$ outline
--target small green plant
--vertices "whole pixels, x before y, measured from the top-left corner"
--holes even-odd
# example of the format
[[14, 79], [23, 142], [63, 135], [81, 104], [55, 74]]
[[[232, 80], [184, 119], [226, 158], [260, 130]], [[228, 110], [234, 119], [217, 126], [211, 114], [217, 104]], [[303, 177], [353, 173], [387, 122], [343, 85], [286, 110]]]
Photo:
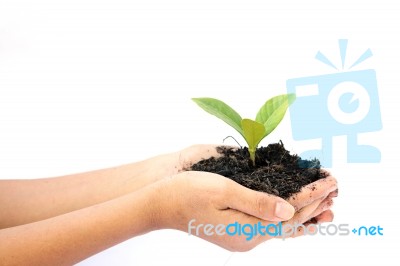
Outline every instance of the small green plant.
[[256, 116], [255, 120], [245, 118], [244, 119], [233, 109], [228, 105], [218, 99], [208, 98], [193, 98], [192, 100], [207, 112], [219, 118], [237, 130], [243, 137], [247, 143], [251, 161], [255, 166], [255, 156], [257, 147], [261, 140], [271, 133], [276, 128], [283, 118], [289, 105], [294, 101], [296, 97], [295, 94], [285, 94], [276, 96], [270, 99], [261, 107]]

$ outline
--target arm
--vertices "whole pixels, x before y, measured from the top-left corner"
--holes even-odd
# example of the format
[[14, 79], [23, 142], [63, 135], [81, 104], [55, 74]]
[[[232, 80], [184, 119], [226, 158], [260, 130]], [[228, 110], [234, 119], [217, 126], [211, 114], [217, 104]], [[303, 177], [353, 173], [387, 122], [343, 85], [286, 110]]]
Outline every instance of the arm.
[[71, 265], [105, 249], [130, 238], [156, 229], [158, 210], [157, 202], [159, 202], [158, 195], [159, 185], [153, 184], [136, 192], [99, 204], [41, 221], [0, 230], [0, 251], [1, 265]]
[[[105, 249], [130, 238], [156, 229], [171, 228], [187, 232], [189, 220], [197, 219], [198, 223], [223, 224], [234, 222], [254, 224], [260, 222], [266, 224], [293, 218], [289, 222], [303, 223], [315, 216], [320, 217], [324, 215], [326, 207], [321, 204], [328, 195], [336, 189], [336, 181], [332, 178], [327, 182], [317, 182], [318, 190], [305, 189], [301, 194], [307, 195], [307, 205], [302, 201], [293, 202], [300, 211], [294, 215], [294, 208], [283, 199], [263, 193], [250, 190], [228, 179], [218, 175], [200, 172], [184, 172], [167, 179], [161, 180], [136, 191], [112, 200], [45, 220], [28, 224], [0, 230], [0, 255], [2, 265], [71, 265]], [[271, 238], [258, 237], [248, 242], [245, 236], [212, 236], [198, 235], [206, 240], [230, 250], [243, 251], [250, 249]], [[332, 217], [320, 218], [319, 222], [330, 221]]]
[[165, 177], [171, 176], [179, 172], [191, 162], [195, 162], [213, 156], [219, 156], [213, 145], [196, 145], [181, 151], [163, 155], [139, 162], [112, 168], [54, 178], [50, 178], [31, 180], [0, 180], [0, 229], [42, 220], [104, 202], [140, 189]]

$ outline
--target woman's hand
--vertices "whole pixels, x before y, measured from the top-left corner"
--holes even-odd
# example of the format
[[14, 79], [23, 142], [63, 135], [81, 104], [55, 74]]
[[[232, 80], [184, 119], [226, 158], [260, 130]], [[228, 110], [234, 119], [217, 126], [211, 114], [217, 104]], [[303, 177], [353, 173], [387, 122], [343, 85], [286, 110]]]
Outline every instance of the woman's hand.
[[[159, 206], [159, 211], [155, 218], [158, 228], [172, 228], [190, 233], [232, 251], [246, 251], [273, 237], [268, 234], [264, 236], [258, 234], [247, 240], [247, 235], [237, 235], [231, 236], [227, 234], [217, 235], [215, 227], [220, 224], [225, 225], [237, 223], [242, 225], [247, 224], [253, 225], [260, 223], [265, 226], [269, 224], [276, 224], [280, 221], [286, 221], [281, 224], [287, 229], [288, 224], [292, 225], [316, 222], [327, 222], [333, 219], [332, 213], [329, 209], [332, 204], [332, 199], [337, 189], [336, 180], [332, 177], [317, 181], [305, 188], [288, 202], [278, 197], [264, 193], [251, 190], [240, 185], [229, 179], [219, 175], [203, 172], [188, 171], [176, 175], [167, 180], [161, 181], [163, 187], [160, 191]], [[285, 231], [285, 237], [295, 236], [302, 234], [301, 229], [288, 236]]]
[[208, 158], [212, 156], [218, 156], [215, 145], [196, 145], [177, 152], [161, 155], [142, 161], [110, 168], [52, 178], [21, 180], [0, 180], [0, 229], [42, 220], [104, 202], [117, 198], [142, 189], [166, 177], [174, 175], [183, 170], [188, 166], [204, 158]]
[[[134, 164], [61, 177], [32, 180], [0, 180], [0, 243], [8, 243], [0, 246], [0, 256], [4, 265], [71, 265], [109, 247], [133, 237], [157, 229], [172, 228], [188, 232], [188, 226], [204, 224], [217, 225], [227, 225], [232, 223], [249, 224], [274, 225], [281, 221], [284, 229], [282, 237], [297, 236], [302, 234], [301, 230], [289, 235], [288, 225], [329, 221], [333, 218], [329, 208], [337, 187], [335, 179], [331, 177], [318, 181], [307, 187], [287, 202], [280, 198], [248, 189], [223, 176], [204, 172], [184, 171], [192, 164], [200, 160], [219, 155], [213, 145], [197, 145], [176, 153], [160, 156]], [[247, 235], [208, 235], [209, 227], [202, 228], [195, 226], [196, 230], [190, 232], [213, 243], [230, 250], [243, 251], [248, 250], [273, 237], [258, 234], [247, 240]]]

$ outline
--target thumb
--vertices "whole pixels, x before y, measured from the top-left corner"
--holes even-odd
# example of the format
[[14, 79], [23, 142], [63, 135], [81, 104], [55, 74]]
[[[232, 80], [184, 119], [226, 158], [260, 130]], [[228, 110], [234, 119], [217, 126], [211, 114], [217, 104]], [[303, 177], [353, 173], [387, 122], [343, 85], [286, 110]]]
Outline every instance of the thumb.
[[264, 220], [273, 221], [284, 221], [288, 220], [292, 218], [295, 212], [294, 207], [289, 203], [283, 199], [279, 197], [262, 192], [255, 191], [245, 187], [233, 181], [229, 180], [229, 185], [227, 199], [227, 203], [228, 207], [259, 218]]

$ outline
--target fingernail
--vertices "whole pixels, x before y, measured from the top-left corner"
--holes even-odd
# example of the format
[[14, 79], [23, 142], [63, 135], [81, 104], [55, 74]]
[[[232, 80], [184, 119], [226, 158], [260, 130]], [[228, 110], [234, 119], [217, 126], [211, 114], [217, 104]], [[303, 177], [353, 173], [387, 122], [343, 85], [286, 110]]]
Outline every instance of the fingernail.
[[284, 220], [288, 220], [294, 216], [295, 210], [293, 206], [285, 202], [277, 202], [275, 208], [275, 216], [279, 218]]

